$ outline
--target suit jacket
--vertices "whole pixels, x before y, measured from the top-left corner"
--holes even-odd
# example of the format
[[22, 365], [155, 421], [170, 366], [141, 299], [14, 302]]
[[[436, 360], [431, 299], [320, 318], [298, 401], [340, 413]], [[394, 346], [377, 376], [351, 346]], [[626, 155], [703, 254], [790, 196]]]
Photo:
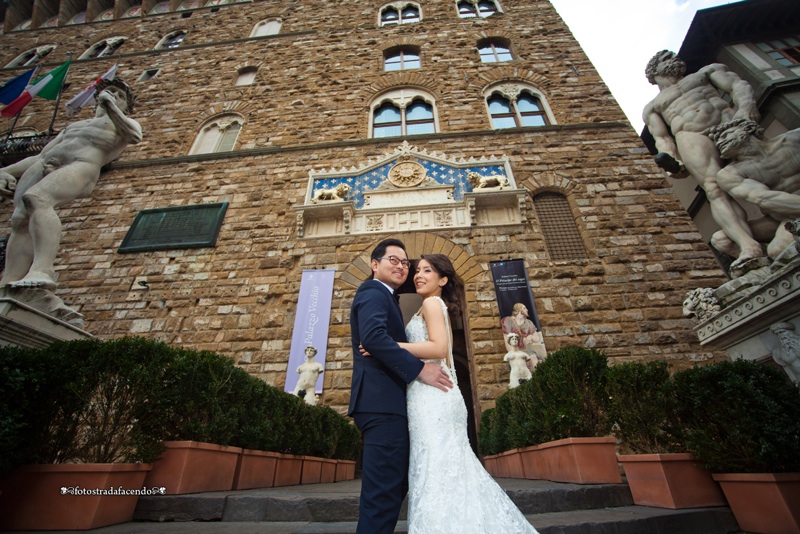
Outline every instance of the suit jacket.
[[[372, 279], [363, 283], [358, 290], [352, 304], [350, 321], [354, 363], [353, 368], [351, 394], [348, 415], [358, 412], [395, 414], [406, 416], [406, 385], [417, 377], [424, 366], [423, 362], [398, 346], [397, 342], [407, 342], [402, 314], [390, 291], [379, 281]], [[371, 354], [368, 358], [360, 354], [359, 343]]]

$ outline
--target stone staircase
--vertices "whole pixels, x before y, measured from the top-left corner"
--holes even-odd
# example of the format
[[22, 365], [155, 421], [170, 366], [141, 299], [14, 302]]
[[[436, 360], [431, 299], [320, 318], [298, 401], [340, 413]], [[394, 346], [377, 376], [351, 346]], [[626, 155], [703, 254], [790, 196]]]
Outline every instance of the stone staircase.
[[[93, 531], [101, 534], [203, 534], [207, 533], [332, 534], [355, 533], [361, 480], [333, 483], [276, 488], [183, 495], [140, 497], [133, 522], [107, 527]], [[731, 511], [726, 507], [680, 510], [634, 506], [627, 484], [583, 485], [559, 483], [540, 480], [496, 479], [541, 534], [720, 534], [740, 532]], [[405, 506], [395, 532], [406, 533]]]

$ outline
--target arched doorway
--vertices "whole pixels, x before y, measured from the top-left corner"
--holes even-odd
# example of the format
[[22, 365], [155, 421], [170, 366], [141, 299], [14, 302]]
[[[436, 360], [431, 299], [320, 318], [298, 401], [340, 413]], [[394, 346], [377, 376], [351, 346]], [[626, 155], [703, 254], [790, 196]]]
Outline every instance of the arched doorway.
[[[467, 349], [466, 334], [464, 326], [466, 318], [463, 314], [466, 310], [462, 305], [462, 317], [452, 322], [453, 353], [458, 385], [464, 399], [468, 413], [467, 422], [467, 428], [470, 445], [477, 456], [477, 420], [473, 393], [474, 387]], [[421, 307], [422, 298], [416, 294], [413, 282], [413, 275], [416, 263], [416, 258], [411, 257], [412, 267], [406, 283], [398, 290], [400, 297], [400, 304], [403, 315], [404, 323], [408, 323], [411, 318]], [[466, 302], [465, 295], [461, 294], [462, 303]]]
[[[473, 450], [477, 451], [477, 430], [480, 414], [477, 398], [477, 387], [471, 350], [468, 315], [470, 303], [466, 301], [466, 296], [462, 295], [462, 317], [453, 323], [453, 350], [458, 383], [468, 411], [468, 435]], [[465, 250], [460, 246], [447, 239], [429, 232], [409, 232], [390, 236], [399, 239], [404, 242], [409, 259], [413, 260], [426, 253], [439, 253], [447, 255], [452, 261], [458, 275], [462, 278], [467, 290], [474, 280], [485, 273], [485, 269]], [[337, 278], [341, 282], [357, 287], [372, 276], [369, 257], [375, 245], [384, 237], [375, 240], [372, 244], [365, 246], [360, 256], [356, 257]], [[399, 289], [401, 306], [406, 324], [421, 305], [421, 298], [416, 293], [413, 284], [413, 266], [406, 283]]]

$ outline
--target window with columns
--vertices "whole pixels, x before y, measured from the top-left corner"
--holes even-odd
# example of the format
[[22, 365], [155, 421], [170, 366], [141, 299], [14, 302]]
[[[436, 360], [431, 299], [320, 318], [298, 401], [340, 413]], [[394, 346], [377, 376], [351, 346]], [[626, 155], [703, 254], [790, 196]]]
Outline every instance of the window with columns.
[[552, 123], [552, 117], [541, 94], [532, 88], [518, 84], [504, 84], [491, 88], [486, 95], [486, 102], [488, 111], [493, 129], [500, 129], [530, 126], [544, 126]]
[[473, 18], [480, 17], [485, 18], [502, 11], [501, 10], [498, 2], [491, 0], [462, 0], [457, 2], [457, 9], [459, 17], [464, 18]]
[[383, 6], [380, 11], [380, 26], [384, 26], [402, 24], [415, 23], [421, 21], [421, 11], [418, 4], [406, 2], [396, 2], [391, 4]]
[[371, 133], [373, 138], [377, 138], [432, 133], [438, 131], [436, 116], [435, 102], [432, 96], [422, 91], [408, 88], [402, 88], [386, 93], [374, 101], [371, 107]]
[[105, 57], [112, 55], [118, 50], [127, 39], [126, 37], [119, 36], [110, 38], [98, 42], [93, 45], [82, 54], [78, 59], [85, 59]]
[[189, 153], [192, 154], [201, 154], [232, 151], [239, 134], [242, 128], [244, 121], [241, 116], [233, 114], [226, 114], [214, 118], [204, 124], [197, 136]]

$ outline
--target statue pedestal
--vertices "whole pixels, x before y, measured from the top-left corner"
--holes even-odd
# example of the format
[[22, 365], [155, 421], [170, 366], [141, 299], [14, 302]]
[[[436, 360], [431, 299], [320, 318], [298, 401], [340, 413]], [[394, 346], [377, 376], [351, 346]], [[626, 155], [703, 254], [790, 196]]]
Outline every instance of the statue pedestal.
[[795, 251], [790, 258], [784, 258], [785, 262], [778, 269], [774, 263], [772, 268], [766, 267], [751, 277], [751, 282], [735, 279], [715, 291], [722, 305], [721, 311], [703, 320], [695, 328], [702, 345], [709, 345], [726, 350], [732, 359], [740, 358], [753, 361], [769, 361], [781, 346], [779, 339], [769, 328], [779, 322], [790, 323], [800, 333], [800, 259]]
[[4, 291], [0, 289], [0, 345], [6, 345], [35, 348], [43, 348], [56, 341], [77, 339], [94, 337], [92, 335], [77, 327], [37, 309], [25, 303], [10, 297]]

